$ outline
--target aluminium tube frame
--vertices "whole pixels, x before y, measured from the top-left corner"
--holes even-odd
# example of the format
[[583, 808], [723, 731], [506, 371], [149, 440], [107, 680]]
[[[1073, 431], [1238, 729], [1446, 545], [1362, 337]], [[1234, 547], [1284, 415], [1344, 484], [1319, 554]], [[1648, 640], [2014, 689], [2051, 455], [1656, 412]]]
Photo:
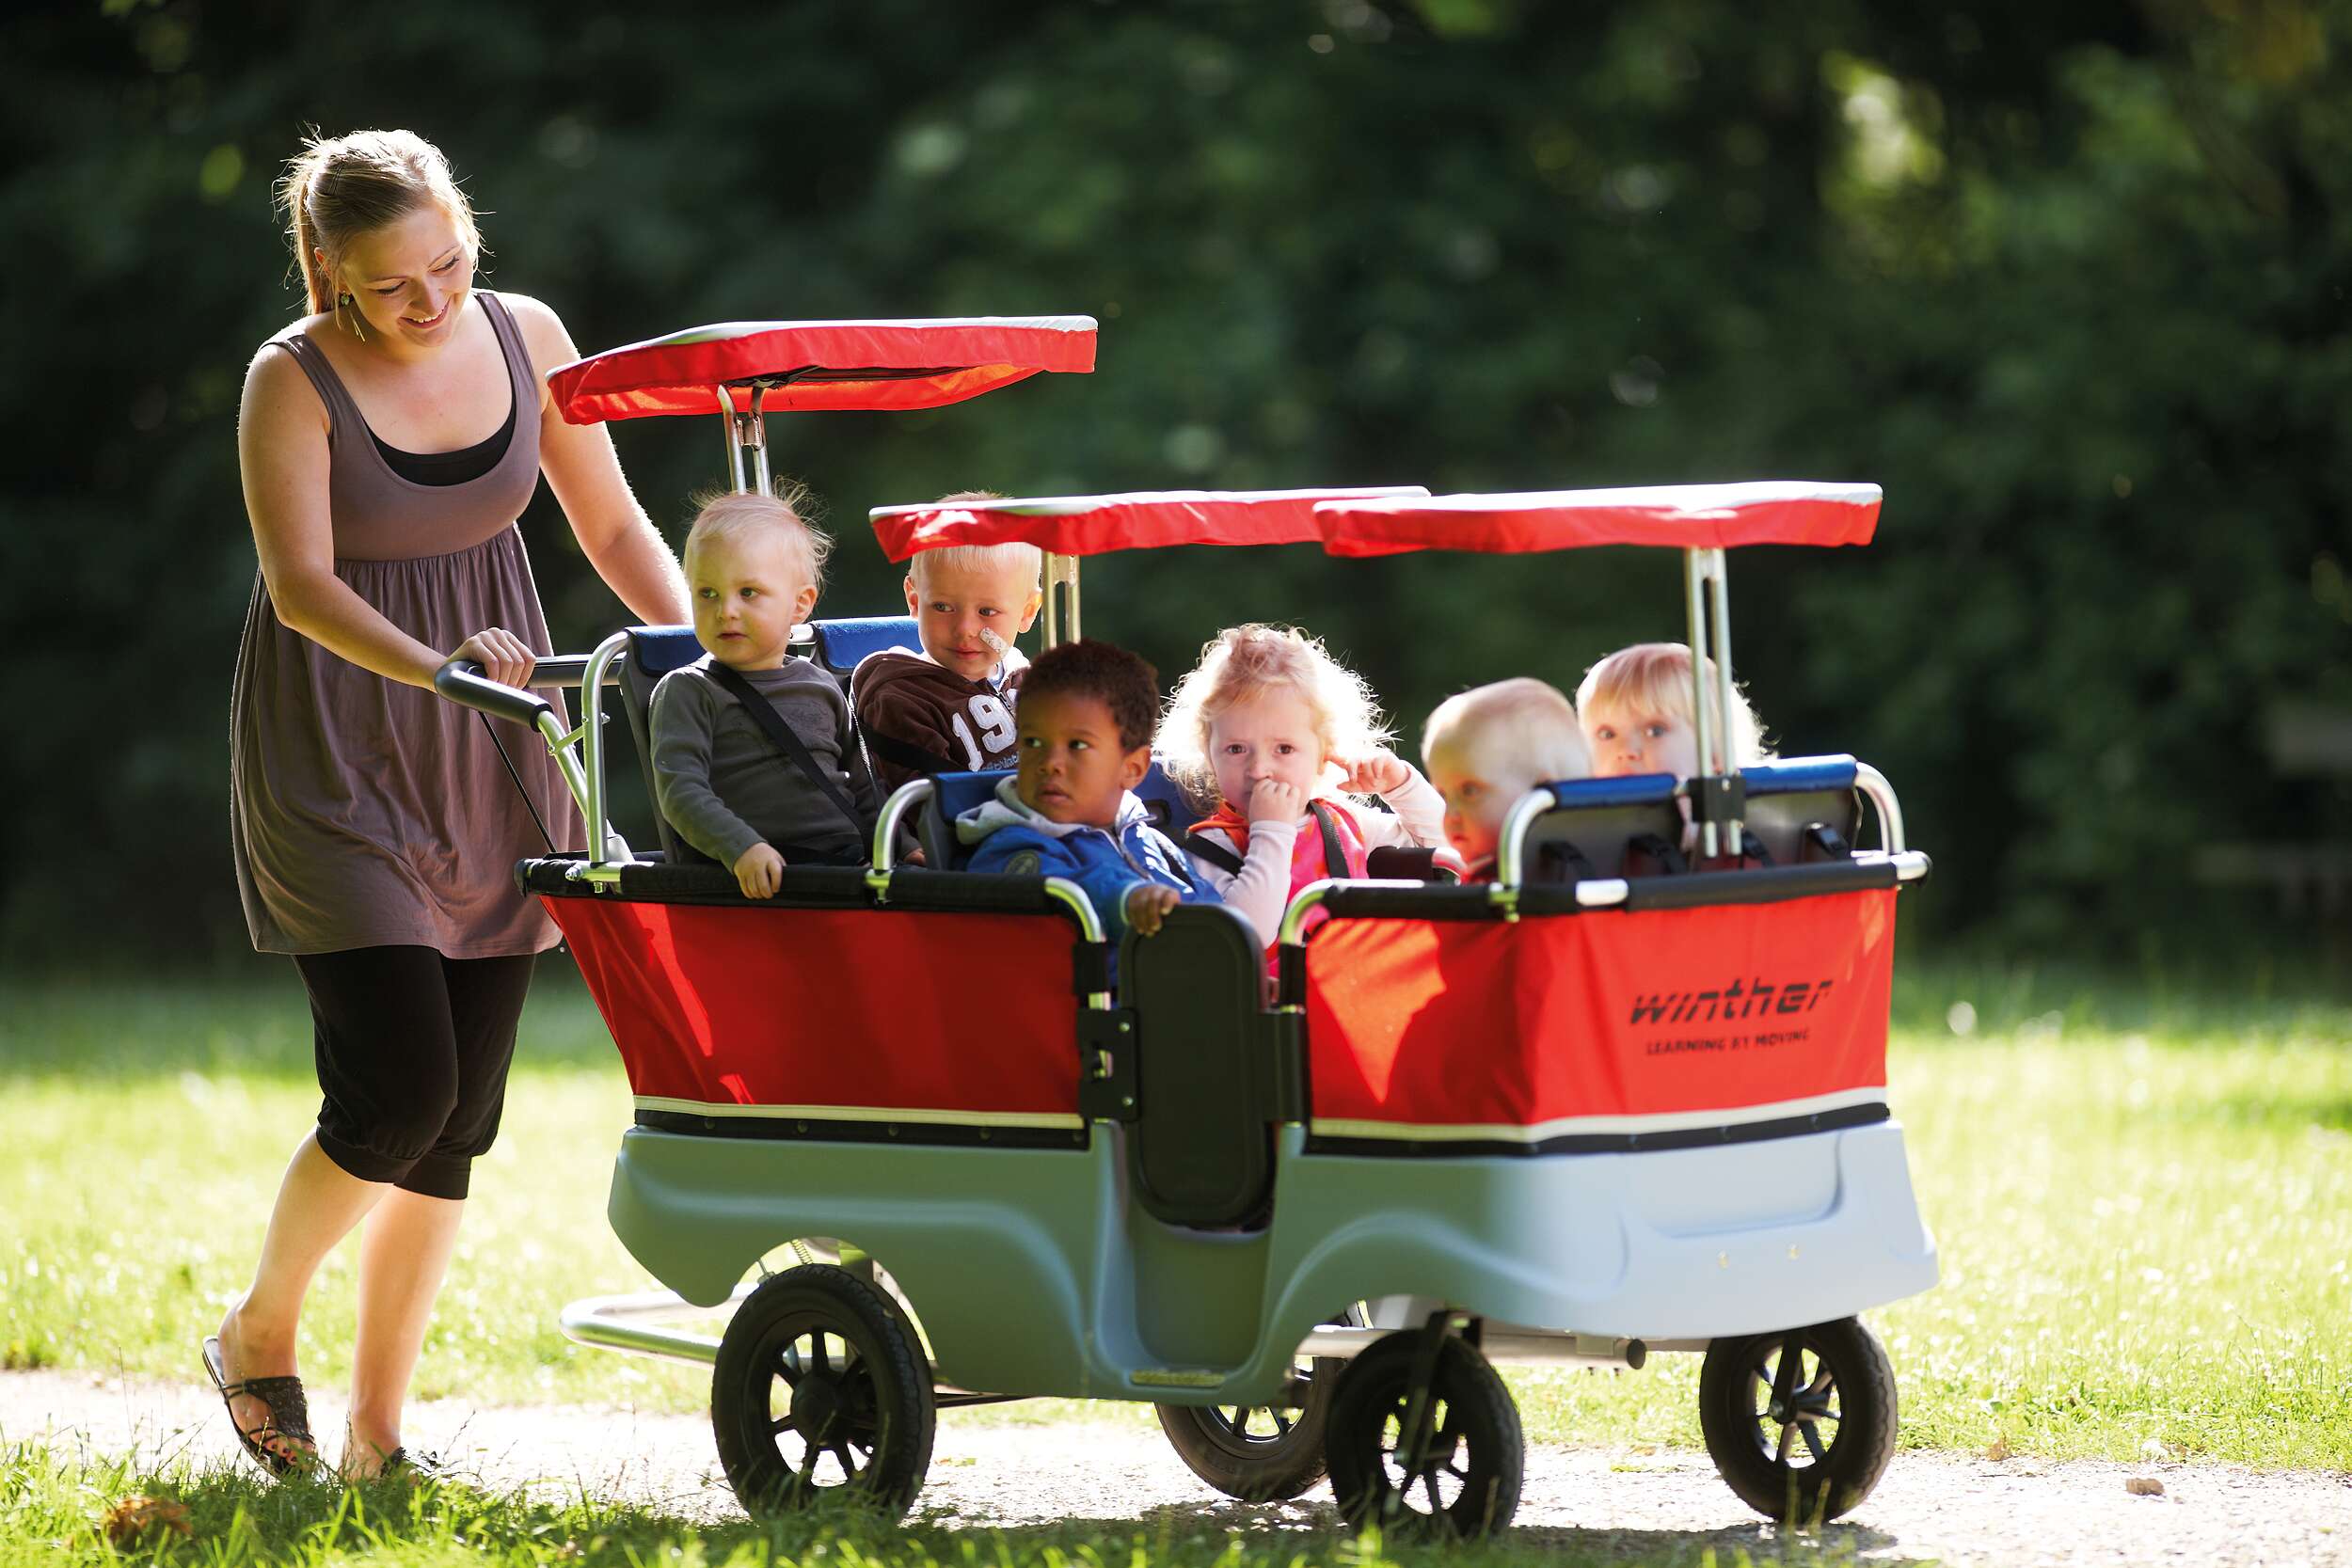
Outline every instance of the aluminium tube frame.
[[1047, 551], [1042, 552], [1043, 602], [1041, 620], [1042, 648], [1049, 648], [1082, 638], [1080, 618], [1079, 557]]
[[[1705, 778], [1735, 776], [1746, 759], [1736, 756], [1731, 718], [1734, 689], [1729, 626], [1726, 551], [1720, 546], [1684, 549], [1694, 735], [1697, 745], [1698, 775]], [[1720, 823], [1711, 816], [1703, 816], [1699, 825], [1699, 849], [1707, 859], [1740, 851], [1742, 822], [1736, 816]], [[1715, 699], [1710, 713], [1706, 669], [1710, 657], [1714, 666]]]
[[[762, 406], [769, 386], [764, 381], [753, 384], [750, 412], [739, 411], [734, 404], [731, 387], [723, 383], [715, 388], [724, 428], [729, 476], [734, 493], [768, 494], [771, 490], [771, 475]], [[744, 454], [749, 453], [752, 465], [747, 474]]]

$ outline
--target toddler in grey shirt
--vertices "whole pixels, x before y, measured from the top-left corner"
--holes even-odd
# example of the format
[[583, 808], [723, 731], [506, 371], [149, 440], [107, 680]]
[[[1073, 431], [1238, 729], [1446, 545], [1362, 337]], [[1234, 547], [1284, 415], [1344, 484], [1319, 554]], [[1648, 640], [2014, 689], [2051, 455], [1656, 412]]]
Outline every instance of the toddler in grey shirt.
[[[829, 673], [788, 651], [791, 630], [815, 607], [828, 540], [805, 524], [788, 501], [763, 494], [732, 494], [705, 505], [692, 525], [683, 552], [697, 636], [707, 657], [666, 675], [654, 690], [650, 717], [659, 809], [683, 840], [733, 872], [747, 897], [772, 897], [786, 863], [861, 863], [876, 810], [874, 786], [852, 734], [846, 699]], [[809, 768], [787, 756], [745, 703], [746, 695], [763, 702], [801, 743]]]

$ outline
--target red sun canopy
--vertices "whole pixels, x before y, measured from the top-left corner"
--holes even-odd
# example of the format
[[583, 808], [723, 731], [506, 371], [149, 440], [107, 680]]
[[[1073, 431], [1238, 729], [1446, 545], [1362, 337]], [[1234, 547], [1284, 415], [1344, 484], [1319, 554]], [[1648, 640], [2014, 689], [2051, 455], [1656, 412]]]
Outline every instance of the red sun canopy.
[[1637, 545], [1692, 548], [1717, 548], [1757, 544], [1832, 546], [1866, 544], [1872, 538], [1883, 495], [1877, 484], [1789, 481], [1406, 499], [1333, 500], [1315, 507], [1316, 518], [1327, 550], [1335, 556], [1366, 557], [1433, 548], [1497, 553], [1527, 553], [1604, 545]]
[[922, 409], [960, 402], [1042, 372], [1087, 372], [1094, 368], [1097, 323], [1087, 315], [741, 323], [699, 327], [591, 356], [549, 371], [548, 379], [564, 419], [577, 424], [660, 415], [715, 413], [720, 385], [729, 386], [737, 409], [749, 411], [755, 384], [770, 384], [762, 407], [773, 411], [886, 411]]
[[925, 549], [1025, 542], [1055, 554], [1075, 556], [1188, 545], [1243, 546], [1313, 543], [1321, 539], [1318, 504], [1428, 496], [1422, 486], [1263, 491], [1166, 491], [1080, 497], [1012, 499], [979, 504], [922, 504], [874, 508], [869, 516], [888, 560], [900, 562]]

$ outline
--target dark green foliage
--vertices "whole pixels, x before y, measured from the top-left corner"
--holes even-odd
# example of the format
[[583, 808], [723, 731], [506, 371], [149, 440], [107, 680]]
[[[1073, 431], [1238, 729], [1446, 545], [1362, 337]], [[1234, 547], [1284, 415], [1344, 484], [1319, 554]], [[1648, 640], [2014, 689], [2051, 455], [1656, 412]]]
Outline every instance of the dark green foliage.
[[[829, 499], [843, 548], [828, 610], [869, 613], [897, 603], [896, 575], [865, 540], [864, 508], [977, 484], [1008, 492], [1419, 481], [1443, 491], [1765, 477], [1869, 478], [1888, 491], [1879, 544], [1860, 553], [1750, 552], [1734, 565], [1739, 664], [1785, 751], [1854, 750], [1895, 778], [1940, 878], [1918, 916], [2005, 942], [2172, 950], [2244, 923], [2188, 877], [2200, 841], [2344, 837], [2352, 819], [2344, 784], [2274, 779], [2260, 736], [2280, 698], [2352, 703], [2351, 447], [2352, 19], [2335, 4], [1750, 8], [1718, 0], [1544, 7], [1501, 1], [690, 7], [623, 10], [426, 0], [377, 17], [326, 8], [85, 0], [8, 22], [1, 217], [13, 260], [0, 589], [11, 848], [0, 885], [0, 941], [12, 959], [112, 946], [196, 957], [242, 947], [224, 832], [228, 677], [254, 570], [234, 467], [233, 410], [246, 356], [299, 308], [267, 187], [305, 125], [406, 124], [441, 143], [483, 208], [497, 285], [548, 299], [586, 349], [732, 318], [1084, 310], [1103, 318], [1101, 368], [924, 415], [772, 420], [778, 461]], [[1336, 563], [1303, 550], [1103, 560], [1089, 567], [1088, 631], [1133, 642], [1173, 678], [1218, 626], [1247, 617], [1298, 618], [1359, 662], [1416, 739], [1420, 716], [1451, 689], [1520, 671], [1565, 684], [1623, 641], [1681, 635], [1675, 563], [1644, 554]], [[689, 490], [720, 478], [717, 430], [668, 420], [615, 428], [631, 479], [674, 537]], [[559, 640], [576, 650], [618, 620], [544, 493], [524, 521]]]

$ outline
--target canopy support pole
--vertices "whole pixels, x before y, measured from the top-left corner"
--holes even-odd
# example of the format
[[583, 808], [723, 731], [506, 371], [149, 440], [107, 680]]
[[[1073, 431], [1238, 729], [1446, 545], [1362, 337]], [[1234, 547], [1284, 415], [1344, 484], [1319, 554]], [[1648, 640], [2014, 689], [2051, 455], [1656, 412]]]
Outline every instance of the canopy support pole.
[[718, 386], [717, 394], [725, 432], [729, 474], [733, 492], [771, 494], [771, 474], [762, 407], [768, 386], [761, 384], [754, 386], [749, 412], [736, 409], [729, 386]]
[[1041, 646], [1049, 648], [1080, 639], [1079, 557], [1048, 552], [1042, 552], [1043, 599]]
[[[1720, 547], [1684, 550], [1693, 720], [1699, 776], [1687, 783], [1703, 858], [1740, 854], [1742, 840], [1744, 796], [1731, 726], [1733, 678], [1730, 646], [1726, 553]], [[1709, 699], [1708, 667], [1711, 658], [1715, 691]]]

